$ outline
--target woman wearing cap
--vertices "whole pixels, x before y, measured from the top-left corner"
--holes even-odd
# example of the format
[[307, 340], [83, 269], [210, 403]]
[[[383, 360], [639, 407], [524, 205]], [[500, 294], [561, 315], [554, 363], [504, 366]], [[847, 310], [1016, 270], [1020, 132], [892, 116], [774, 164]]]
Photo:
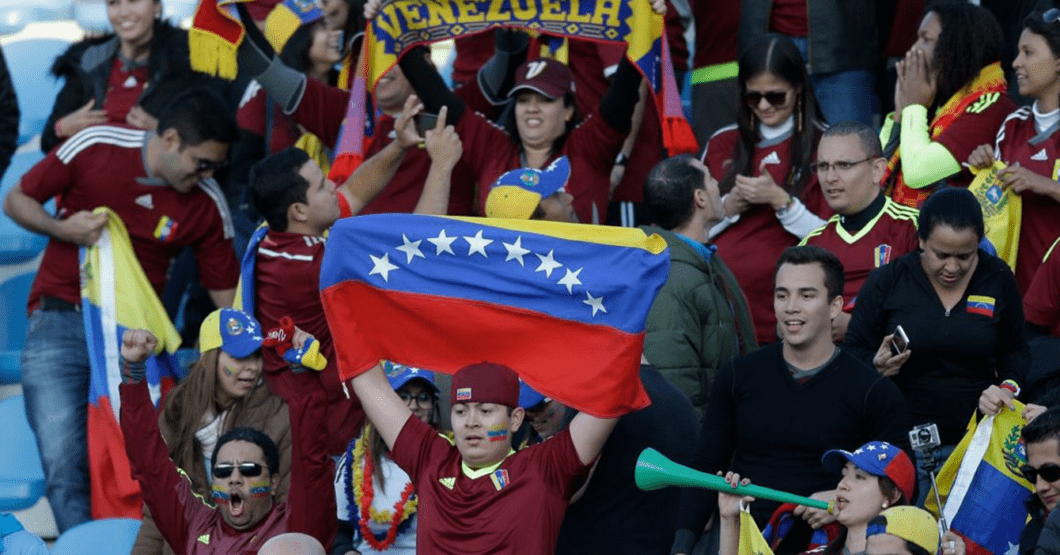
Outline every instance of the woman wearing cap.
[[[902, 450], [886, 442], [875, 441], [867, 443], [854, 451], [832, 450], [825, 453], [821, 461], [827, 469], [841, 471], [842, 477], [837, 487], [834, 510], [836, 521], [843, 526], [838, 534], [825, 545], [803, 552], [833, 554], [860, 553], [865, 552], [867, 525], [887, 508], [896, 505], [908, 504], [914, 495], [916, 476], [912, 462]], [[718, 501], [721, 520], [720, 553], [726, 555], [737, 553], [739, 536], [739, 516], [741, 505], [752, 502], [755, 498], [719, 493]], [[738, 474], [730, 472], [725, 476], [730, 485], [749, 484], [750, 480], [741, 478]], [[774, 542], [774, 550], [779, 546]]]
[[821, 226], [830, 211], [811, 171], [823, 122], [802, 56], [791, 40], [780, 36], [767, 36], [750, 47], [740, 56], [738, 82], [743, 101], [736, 115], [737, 124], [719, 131], [708, 142], [702, 160], [712, 175], [718, 178], [726, 218], [710, 230], [710, 236], [725, 257], [748, 299], [759, 345], [776, 341], [776, 320], [773, 308], [773, 273], [775, 263], [785, 248], [793, 246], [813, 230]]
[[43, 131], [40, 145], [45, 154], [66, 139], [89, 126], [107, 123], [127, 124], [152, 131], [157, 123], [156, 116], [175, 94], [191, 85], [209, 82], [206, 78], [190, 70], [187, 32], [173, 26], [162, 18], [162, 0], [106, 0], [107, 17], [114, 33], [85, 39], [70, 46], [67, 51], [56, 59], [50, 71], [57, 77], [66, 81], [55, 100], [52, 112]]
[[[190, 369], [186, 377], [166, 397], [157, 423], [169, 449], [170, 458], [188, 475], [194, 492], [206, 499], [210, 499], [212, 478], [207, 469], [212, 468], [210, 458], [218, 438], [227, 431], [239, 427], [249, 427], [262, 430], [276, 443], [280, 453], [280, 478], [276, 493], [276, 502], [281, 503], [287, 495], [291, 462], [291, 432], [287, 405], [269, 390], [262, 378], [262, 333], [260, 325], [253, 317], [237, 309], [224, 308], [213, 311], [203, 322], [200, 329], [200, 358]], [[166, 543], [145, 506], [145, 516], [132, 551], [132, 555], [153, 555], [174, 553]]]
[[[339, 531], [331, 552], [340, 555], [359, 553], [363, 555], [382, 552], [411, 555], [416, 554], [416, 518], [417, 500], [410, 477], [391, 459], [389, 450], [376, 429], [366, 422], [360, 435], [351, 442], [346, 453], [339, 461], [335, 481], [339, 526]], [[439, 390], [435, 383], [433, 372], [386, 362], [384, 367], [391, 386], [417, 417], [437, 429], [438, 423], [438, 402]]]

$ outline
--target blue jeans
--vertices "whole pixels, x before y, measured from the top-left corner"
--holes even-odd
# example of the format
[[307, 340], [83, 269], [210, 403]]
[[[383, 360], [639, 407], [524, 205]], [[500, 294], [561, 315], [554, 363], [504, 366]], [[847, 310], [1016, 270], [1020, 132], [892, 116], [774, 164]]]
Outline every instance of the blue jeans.
[[[919, 457], [916, 457], [917, 478], [917, 482], [919, 490], [919, 496], [916, 505], [922, 508], [929, 496], [934, 499], [934, 493], [930, 477], [928, 472], [924, 467]], [[954, 451], [957, 445], [944, 445], [939, 447], [935, 455], [935, 459], [936, 465], [933, 470], [936, 477], [942, 466]]]
[[91, 519], [91, 494], [87, 447], [87, 409], [90, 375], [89, 358], [81, 313], [35, 310], [28, 321], [26, 341], [22, 353], [21, 370], [28, 422], [36, 435], [47, 483], [47, 495], [60, 533]]
[[[828, 124], [832, 125], [843, 122], [855, 120], [873, 126], [873, 114], [878, 110], [878, 101], [875, 95], [875, 73], [868, 69], [852, 69], [829, 73], [815, 73], [810, 75], [816, 98]], [[805, 60], [807, 53], [807, 38], [789, 37], [795, 44]]]

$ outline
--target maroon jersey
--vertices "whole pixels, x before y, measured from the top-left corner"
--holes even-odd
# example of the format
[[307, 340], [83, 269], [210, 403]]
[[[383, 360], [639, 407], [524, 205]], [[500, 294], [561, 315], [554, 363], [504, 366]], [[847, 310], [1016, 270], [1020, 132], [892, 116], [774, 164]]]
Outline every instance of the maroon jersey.
[[[1041, 133], [1037, 132], [1031, 107], [1024, 107], [1010, 114], [998, 132], [995, 147], [995, 157], [1010, 166], [1016, 163], [1036, 173], [1056, 181], [1060, 173], [1060, 136], [1055, 125]], [[1060, 233], [1060, 203], [1047, 196], [1025, 190], [1022, 194], [1022, 212], [1015, 275], [1021, 291], [1027, 292], [1046, 252]]]
[[[213, 179], [203, 180], [188, 193], [180, 193], [159, 178], [150, 176], [145, 166], [143, 150], [148, 136], [148, 132], [123, 126], [101, 125], [83, 130], [52, 151], [22, 177], [21, 188], [26, 195], [42, 203], [57, 196], [57, 218], [63, 219], [77, 212], [106, 205], [120, 217], [128, 230], [134, 252], [156, 292], [162, 292], [171, 260], [186, 246], [193, 246], [203, 287], [212, 290], [235, 288], [239, 274], [232, 240], [233, 230], [230, 213], [218, 186]], [[72, 303], [80, 303], [79, 262], [79, 245], [53, 239], [49, 241], [29, 296], [28, 311], [36, 308], [42, 295], [53, 296]]]
[[[990, 94], [985, 94], [962, 113], [937, 137], [932, 141], [942, 144], [958, 162], [963, 164], [968, 158], [972, 151], [984, 144], [989, 144], [996, 139], [996, 130], [1000, 128], [1007, 115], [1016, 109], [1016, 105], [1004, 92], [996, 97]], [[968, 187], [974, 177], [968, 168], [962, 166], [961, 171], [945, 179], [950, 186]]]
[[127, 69], [121, 60], [121, 56], [115, 56], [109, 76], [102, 109], [106, 111], [108, 123], [119, 124], [125, 124], [127, 115], [131, 108], [138, 104], [140, 96], [150, 79], [150, 73], [147, 64], [132, 67]]
[[824, 226], [810, 233], [800, 244], [820, 246], [834, 253], [844, 266], [845, 285], [843, 293], [845, 311], [851, 309], [858, 292], [870, 273], [877, 268], [901, 256], [918, 248], [917, 224], [918, 210], [898, 204], [886, 197], [883, 208], [868, 224], [852, 235], [840, 225], [841, 215], [833, 215]]
[[[573, 206], [582, 223], [601, 223], [606, 220], [609, 189], [610, 172], [625, 137], [602, 120], [598, 112], [594, 112], [569, 133], [562, 147], [546, 164], [560, 156], [568, 156], [572, 171], [565, 190], [574, 197]], [[505, 172], [525, 166], [520, 153], [520, 146], [513, 141], [505, 130], [489, 121], [479, 113], [465, 111], [456, 127], [464, 145], [462, 160], [470, 166], [477, 180], [479, 209], [484, 213], [485, 202], [491, 186]]]
[[[285, 115], [277, 103], [268, 101], [268, 95], [255, 80], [249, 84], [237, 112], [237, 120], [240, 128], [262, 137], [267, 141], [266, 148], [266, 155], [273, 154], [295, 144], [302, 134], [291, 117]], [[269, 121], [266, 110], [271, 107], [271, 130], [267, 129]]]
[[1045, 259], [1040, 266], [1023, 298], [1023, 306], [1026, 322], [1047, 328], [1052, 336], [1060, 337], [1060, 254], [1055, 249], [1056, 245], [1060, 240], [1056, 240], [1050, 248]]
[[[319, 282], [320, 265], [325, 251], [325, 238], [270, 230], [258, 245], [254, 268], [255, 294], [255, 314], [265, 330], [277, 327], [281, 318], [289, 315], [297, 326], [314, 336], [320, 343], [320, 352], [329, 362], [321, 374], [320, 379], [328, 396], [328, 448], [330, 453], [338, 454], [344, 451], [348, 443], [361, 427], [364, 417], [363, 409], [355, 396], [350, 399], [346, 397], [339, 376], [332, 337], [320, 299]], [[263, 349], [264, 372], [272, 390], [290, 404], [289, 398], [293, 393], [289, 382], [293, 377], [288, 370], [289, 364], [272, 349]]]
[[737, 38], [734, 30], [739, 26], [740, 12], [740, 3], [735, 1], [720, 2], [692, 1], [691, 7], [696, 29], [695, 51], [693, 63], [696, 68], [731, 62], [737, 60]]
[[416, 417], [409, 417], [394, 444], [393, 459], [412, 479], [419, 498], [417, 544], [417, 553], [434, 555], [444, 553], [513, 554], [553, 554], [562, 519], [570, 498], [586, 479], [590, 468], [579, 459], [569, 432], [564, 430], [542, 443], [511, 453], [497, 465], [475, 470], [464, 465], [460, 453], [450, 440]]
[[[753, 205], [741, 214], [739, 220], [713, 239], [746, 295], [755, 325], [757, 339], [760, 345], [776, 341], [776, 320], [773, 305], [773, 273], [776, 262], [784, 249], [797, 245], [800, 239], [783, 228], [771, 205]], [[755, 149], [751, 167], [755, 168], [752, 178], [759, 175], [759, 169], [765, 160], [766, 169], [778, 184], [784, 183], [791, 166], [790, 152], [791, 134], [776, 139], [760, 142]], [[710, 140], [704, 154], [704, 163], [718, 180], [725, 175], [731, 165], [739, 135], [735, 125], [718, 130]], [[830, 213], [815, 176], [806, 184], [801, 199], [807, 209], [826, 219]]]

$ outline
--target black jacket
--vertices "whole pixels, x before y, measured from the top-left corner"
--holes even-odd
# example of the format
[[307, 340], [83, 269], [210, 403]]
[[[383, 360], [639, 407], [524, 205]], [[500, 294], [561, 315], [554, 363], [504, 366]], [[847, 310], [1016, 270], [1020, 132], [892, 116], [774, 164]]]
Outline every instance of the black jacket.
[[[88, 38], [73, 44], [55, 60], [51, 70], [56, 77], [65, 79], [65, 83], [57, 97], [41, 139], [41, 150], [46, 153], [62, 142], [55, 134], [54, 127], [56, 121], [86, 104], [91, 98], [96, 100], [94, 109], [102, 109], [113, 61], [119, 50], [119, 40], [116, 35], [108, 34], [100, 37]], [[191, 70], [189, 59], [187, 31], [175, 27], [160, 19], [155, 25], [148, 63], [150, 78], [137, 103], [147, 112], [156, 118], [172, 98], [190, 86], [203, 85], [214, 87], [220, 92], [219, 81]]]
[[16, 149], [19, 135], [19, 121], [20, 113], [12, 79], [2, 52], [0, 50], [0, 179], [7, 168]]
[[[811, 72], [816, 74], [857, 69], [872, 69], [878, 58], [876, 12], [876, 0], [807, 0], [809, 36], [807, 61]], [[772, 4], [772, 0], [741, 0], [741, 13], [738, 36], [740, 53], [768, 33]]]
[[[943, 445], [955, 445], [963, 435], [968, 421], [977, 408], [981, 391], [1008, 378], [1026, 386], [1026, 372], [1030, 362], [1030, 351], [1023, 332], [1024, 324], [1021, 296], [1012, 272], [1004, 262], [979, 249], [978, 261], [962, 300], [947, 313], [944, 309], [920, 263], [919, 252], [912, 252], [873, 272], [860, 291], [843, 347], [870, 365], [884, 337], [901, 325], [908, 336], [911, 356], [892, 379], [905, 396], [911, 426], [933, 421], [938, 424]], [[984, 297], [986, 302], [980, 309], [968, 309], [969, 296]]]

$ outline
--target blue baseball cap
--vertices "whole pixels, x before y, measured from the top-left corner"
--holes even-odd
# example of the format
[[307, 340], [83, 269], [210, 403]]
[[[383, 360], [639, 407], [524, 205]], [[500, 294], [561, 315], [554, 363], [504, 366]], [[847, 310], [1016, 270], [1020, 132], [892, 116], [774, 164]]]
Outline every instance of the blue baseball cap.
[[205, 352], [219, 347], [227, 354], [236, 358], [245, 358], [261, 348], [263, 339], [260, 325], [254, 317], [238, 309], [225, 307], [214, 311], [205, 318], [200, 327], [200, 352]]
[[548, 399], [546, 396], [537, 391], [521, 380], [520, 381], [519, 406], [525, 409], [529, 409], [539, 404]]
[[383, 365], [389, 382], [392, 388], [396, 391], [412, 380], [419, 379], [426, 381], [436, 393], [441, 393], [435, 382], [435, 377], [432, 371], [411, 367], [389, 361], [385, 361]]
[[518, 219], [529, 219], [541, 201], [566, 186], [570, 176], [570, 162], [566, 156], [561, 156], [543, 170], [531, 168], [522, 168], [506, 172], [493, 184], [486, 202], [486, 217]]
[[828, 471], [839, 471], [848, 461], [853, 463], [858, 468], [870, 474], [889, 478], [897, 487], [907, 502], [913, 500], [913, 495], [916, 484], [916, 471], [908, 455], [896, 446], [884, 441], [873, 441], [863, 445], [853, 452], [836, 449], [827, 451], [822, 458], [822, 464]]

